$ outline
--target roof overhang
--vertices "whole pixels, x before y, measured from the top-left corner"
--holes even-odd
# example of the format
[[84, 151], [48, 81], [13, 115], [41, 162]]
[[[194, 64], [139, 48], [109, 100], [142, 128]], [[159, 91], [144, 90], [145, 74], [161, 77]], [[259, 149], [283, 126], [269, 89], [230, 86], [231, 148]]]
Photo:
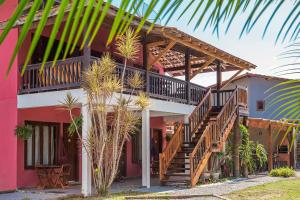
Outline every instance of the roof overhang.
[[[253, 69], [257, 66], [222, 50], [216, 47], [198, 39], [173, 27], [160, 26], [156, 24], [149, 34], [147, 34], [147, 38], [149, 50], [155, 62], [159, 62], [164, 67], [165, 71], [174, 76], [181, 76], [185, 74], [185, 50], [190, 48], [190, 57], [191, 77], [193, 77], [199, 73], [210, 72], [215, 71], [217, 62], [221, 63], [222, 71], [248, 70]], [[47, 22], [47, 26], [53, 24], [58, 13], [59, 7], [58, 5], [53, 7], [49, 14], [49, 18]], [[118, 8], [111, 6], [108, 12], [107, 20], [113, 20], [117, 13]], [[42, 16], [42, 10], [36, 13], [32, 29], [36, 28]], [[23, 16], [16, 22], [15, 27], [22, 26], [25, 22], [27, 15]], [[141, 19], [140, 17], [135, 17], [132, 22], [132, 26], [137, 27]], [[151, 26], [151, 22], [146, 22], [142, 30], [145, 34]], [[7, 22], [0, 22], [0, 29], [4, 28]], [[66, 14], [70, 11], [72, 5], [67, 5]], [[67, 17], [65, 14], [65, 21]]]

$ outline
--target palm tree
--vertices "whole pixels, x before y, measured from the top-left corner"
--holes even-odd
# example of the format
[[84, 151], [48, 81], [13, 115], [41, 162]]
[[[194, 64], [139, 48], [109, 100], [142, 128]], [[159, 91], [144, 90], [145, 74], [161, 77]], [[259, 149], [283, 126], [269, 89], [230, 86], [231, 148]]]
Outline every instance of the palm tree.
[[[287, 15], [279, 21], [276, 18], [276, 23], [282, 24], [278, 30], [271, 30], [277, 32], [276, 41], [284, 41], [289, 40], [293, 42], [292, 49], [285, 55], [298, 58], [300, 53], [299, 45], [296, 41], [300, 33], [300, 0], [260, 0], [256, 1], [246, 0], [169, 0], [149, 0], [149, 4], [136, 29], [136, 33], [140, 31], [146, 21], [152, 19], [152, 26], [150, 26], [149, 31], [159, 19], [163, 19], [166, 25], [174, 16], [178, 20], [184, 18], [188, 19], [188, 25], [193, 21], [195, 22], [194, 28], [195, 32], [200, 26], [209, 27], [213, 27], [213, 31], [218, 34], [221, 24], [226, 25], [226, 31], [228, 31], [234, 21], [241, 18], [237, 16], [243, 15], [246, 16], [240, 36], [248, 33], [254, 28], [258, 21], [262, 21], [262, 15], [270, 15], [265, 22], [265, 26], [262, 36], [266, 35], [277, 14], [284, 10]], [[59, 8], [45, 52], [41, 67], [42, 70], [50, 52], [59, 29], [63, 23], [66, 11], [69, 11], [65, 23], [59, 46], [54, 59], [54, 64], [62, 50], [63, 42], [68, 37], [66, 50], [64, 53], [64, 59], [69, 54], [73, 52], [74, 48], [78, 45], [83, 48], [85, 43], [91, 44], [95, 38], [109, 9], [113, 2], [112, 0], [60, 0]], [[20, 47], [33, 24], [34, 18], [38, 10], [42, 9], [42, 14], [33, 37], [22, 71], [23, 74], [33, 53], [51, 11], [57, 0], [49, 0], [45, 1], [39, 0], [21, 0], [15, 11], [5, 25], [0, 37], [0, 45], [1, 45], [11, 29], [20, 17], [27, 12], [25, 22], [21, 29], [19, 37], [7, 70], [8, 75]], [[122, 0], [113, 22], [108, 39], [107, 43], [110, 43], [116, 36], [124, 33], [128, 28], [137, 13], [144, 3], [144, 0]], [[283, 99], [287, 98], [289, 103], [285, 104], [278, 112], [286, 111], [286, 119], [296, 119], [300, 117], [299, 101], [300, 103], [299, 87], [294, 88], [293, 84], [299, 84], [299, 80], [294, 80], [282, 84], [269, 91], [271, 96], [279, 92], [283, 93], [281, 97], [271, 102], [271, 105], [282, 103]], [[299, 63], [292, 63], [293, 68], [287, 73], [295, 73], [300, 69], [294, 67]], [[80, 45], [79, 40], [84, 31], [84, 27], [86, 30], [82, 41]], [[278, 88], [284, 85], [288, 85], [288, 90]], [[0, 0], [0, 10], [3, 3], [6, 0]], [[154, 18], [152, 14], [155, 8], [157, 11]], [[285, 11], [290, 8], [289, 12]]]
[[[286, 8], [285, 5], [291, 5], [289, 14], [281, 21], [282, 25], [277, 34], [277, 41], [281, 38], [284, 40], [288, 38], [295, 41], [300, 32], [300, 22], [299, 18], [300, 0], [289, 1], [281, 0], [262, 0], [258, 1], [242, 0], [192, 0], [188, 1], [178, 0], [150, 0], [147, 8], [135, 32], [139, 32], [147, 20], [151, 18], [153, 25], [149, 28], [149, 32], [153, 26], [159, 19], [163, 19], [166, 24], [179, 13], [178, 21], [183, 17], [190, 19], [187, 22], [195, 21], [195, 31], [202, 24], [213, 27], [214, 32], [218, 33], [220, 24], [227, 24], [226, 32], [240, 13], [248, 16], [241, 31], [241, 35], [251, 31], [264, 13], [271, 13], [264, 30], [263, 37], [269, 28], [272, 21], [277, 13]], [[73, 52], [76, 45], [79, 45], [82, 49], [85, 43], [89, 40], [89, 46], [93, 41], [109, 9], [113, 2], [112, 0], [60, 0], [59, 7], [50, 37], [49, 41], [46, 48], [41, 68], [42, 69], [49, 56], [49, 54], [59, 29], [62, 25], [65, 13], [69, 11], [65, 24], [61, 40], [62, 42], [68, 36], [67, 48], [64, 54], [64, 59], [68, 54]], [[40, 37], [43, 29], [54, 5], [59, 1], [55, 0], [49, 0], [45, 1], [39, 0], [21, 0], [15, 11], [5, 25], [0, 37], [0, 46], [9, 32], [20, 17], [26, 13], [26, 19], [21, 31], [7, 70], [8, 75], [20, 47], [33, 24], [34, 18], [38, 10], [42, 9], [42, 15], [36, 30], [26, 58], [22, 72], [24, 72]], [[142, 5], [144, 5], [144, 0], [122, 0], [113, 23], [107, 43], [110, 43], [116, 35], [123, 34], [132, 21]], [[62, 43], [57, 50], [54, 62], [56, 61], [62, 50]], [[79, 39], [83, 32], [85, 27], [87, 29], [80, 45], [79, 43]], [[4, 4], [5, 0], [0, 0], [0, 6]], [[155, 17], [153, 19], [153, 10], [156, 9]]]

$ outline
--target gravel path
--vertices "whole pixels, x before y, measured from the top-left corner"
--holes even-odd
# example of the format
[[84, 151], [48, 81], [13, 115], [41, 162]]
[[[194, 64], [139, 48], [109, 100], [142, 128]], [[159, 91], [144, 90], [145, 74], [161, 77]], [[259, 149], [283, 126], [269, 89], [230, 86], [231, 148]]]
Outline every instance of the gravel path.
[[151, 189], [139, 189], [135, 191], [146, 192], [151, 192], [149, 193], [156, 192], [167, 193], [170, 195], [180, 196], [191, 195], [208, 195], [213, 194], [223, 196], [221, 195], [225, 195], [234, 191], [241, 190], [250, 187], [267, 183], [269, 183], [281, 180], [285, 180], [287, 179], [276, 177], [270, 177], [264, 174], [262, 175], [249, 176], [249, 178], [240, 178], [223, 182], [221, 183], [217, 183], [205, 185], [200, 185], [193, 188], [186, 188], [164, 187], [156, 186], [149, 188]]
[[269, 177], [264, 175], [262, 176], [250, 177], [249, 179], [243, 178], [239, 178], [234, 180], [228, 181], [222, 183], [218, 183], [206, 185], [201, 185], [194, 188], [175, 191], [172, 195], [185, 195], [189, 194], [196, 195], [202, 195], [211, 194], [224, 195], [230, 193], [234, 191], [241, 190], [250, 187], [267, 183], [274, 182], [280, 180], [282, 180], [282, 178]]
[[[222, 196], [232, 192], [254, 186], [277, 181], [282, 180], [287, 180], [284, 178], [270, 177], [265, 174], [261, 175], [251, 176], [248, 178], [240, 178], [224, 182], [205, 185], [200, 185], [193, 188], [184, 188], [176, 187], [158, 186], [158, 183], [153, 183], [152, 187], [148, 189], [139, 187], [141, 181], [127, 181], [123, 183], [115, 184], [112, 189], [111, 192], [129, 191], [128, 190], [139, 192], [143, 192], [156, 193], [156, 195], [162, 195], [166, 193], [171, 196], [204, 195], [209, 195], [213, 194]], [[65, 197], [71, 195], [80, 195], [80, 186], [76, 187], [65, 190], [49, 190], [43, 191], [33, 190], [19, 191], [11, 193], [1, 194], [0, 192], [0, 200], [22, 200], [25, 198], [29, 198], [30, 200], [53, 199], [60, 197]], [[204, 199], [219, 199], [217, 198], [211, 197], [209, 198], [201, 198]], [[300, 177], [300, 173], [298, 170], [297, 175], [298, 179]], [[188, 198], [191, 199], [199, 199], [197, 198]]]

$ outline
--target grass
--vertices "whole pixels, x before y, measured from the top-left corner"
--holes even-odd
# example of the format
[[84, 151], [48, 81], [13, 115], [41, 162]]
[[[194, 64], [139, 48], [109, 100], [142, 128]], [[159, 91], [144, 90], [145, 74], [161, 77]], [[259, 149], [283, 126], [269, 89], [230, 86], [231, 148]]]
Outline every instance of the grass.
[[300, 179], [288, 179], [290, 180], [285, 180], [276, 182], [248, 188], [243, 190], [241, 190], [231, 193], [230, 194], [225, 196], [233, 200], [238, 200], [242, 199], [249, 200], [283, 200], [298, 199], [300, 200]]

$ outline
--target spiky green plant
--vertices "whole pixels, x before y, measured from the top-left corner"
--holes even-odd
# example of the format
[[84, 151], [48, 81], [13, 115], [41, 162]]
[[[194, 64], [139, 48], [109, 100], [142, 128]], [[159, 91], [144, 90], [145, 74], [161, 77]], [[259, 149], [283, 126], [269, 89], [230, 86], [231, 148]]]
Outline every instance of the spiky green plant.
[[[88, 70], [84, 73], [82, 86], [86, 92], [88, 98], [87, 105], [89, 113], [88, 116], [91, 120], [91, 124], [88, 131], [88, 136], [87, 140], [83, 140], [79, 131], [78, 118], [72, 117], [72, 109], [76, 108], [77, 101], [69, 95], [66, 98], [64, 105], [69, 111], [72, 121], [73, 126], [72, 131], [76, 131], [84, 148], [88, 153], [88, 157], [92, 163], [93, 181], [98, 195], [106, 195], [118, 172], [119, 164], [124, 144], [129, 138], [131, 133], [135, 132], [140, 121], [140, 116], [139, 111], [146, 108], [149, 105], [148, 98], [145, 94], [140, 94], [133, 98], [134, 90], [142, 87], [142, 82], [138, 72], [128, 79], [132, 90], [131, 94], [125, 96], [123, 93], [125, 91], [124, 76], [119, 77], [115, 75], [116, 64], [112, 59], [109, 54], [105, 54], [104, 56], [92, 64]], [[135, 59], [138, 46], [138, 40], [131, 30], [122, 37], [118, 38], [118, 46], [119, 54], [124, 57], [124, 61], [125, 65], [122, 74], [124, 75], [126, 68], [127, 59]], [[112, 104], [109, 102], [117, 102]]]
[[[249, 172], [253, 172], [258, 168], [259, 168], [263, 167], [267, 160], [267, 153], [263, 145], [254, 142], [249, 139], [249, 134], [248, 130], [244, 125], [240, 125], [240, 130], [242, 138], [242, 142], [239, 148], [239, 152], [241, 167], [242, 167], [244, 176], [248, 177]], [[260, 166], [256, 166], [257, 163]]]

